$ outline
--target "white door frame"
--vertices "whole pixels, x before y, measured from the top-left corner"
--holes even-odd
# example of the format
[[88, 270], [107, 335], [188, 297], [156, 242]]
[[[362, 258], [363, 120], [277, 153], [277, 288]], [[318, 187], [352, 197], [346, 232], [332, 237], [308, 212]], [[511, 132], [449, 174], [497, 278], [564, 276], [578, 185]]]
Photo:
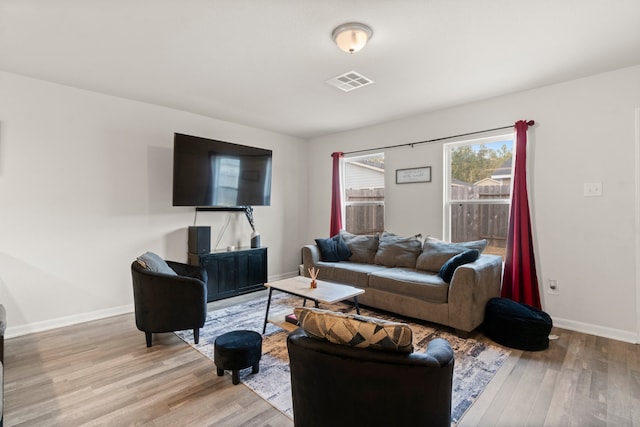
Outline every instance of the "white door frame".
[[634, 173], [635, 177], [635, 238], [636, 260], [635, 262], [636, 266], [635, 271], [636, 293], [635, 309], [636, 315], [636, 343], [640, 343], [640, 107], [635, 107], [635, 168]]

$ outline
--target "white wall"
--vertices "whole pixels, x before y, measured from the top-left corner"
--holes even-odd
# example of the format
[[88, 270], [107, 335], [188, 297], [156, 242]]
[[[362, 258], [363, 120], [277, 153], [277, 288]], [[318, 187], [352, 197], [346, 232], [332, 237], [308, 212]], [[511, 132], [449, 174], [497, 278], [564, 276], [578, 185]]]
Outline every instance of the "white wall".
[[[173, 133], [178, 132], [273, 149], [272, 207], [255, 207], [254, 214], [262, 245], [268, 247], [268, 274], [272, 278], [297, 274], [307, 212], [306, 143], [300, 139], [170, 109], [89, 92], [0, 72], [0, 302], [6, 306], [9, 336], [133, 310], [130, 265], [137, 255], [149, 250], [173, 260], [186, 261], [187, 227], [194, 222], [194, 208], [173, 208], [171, 202]], [[231, 221], [219, 248], [234, 245], [248, 246], [251, 232], [243, 213], [200, 212], [196, 225], [211, 225], [213, 243], [230, 214]]]
[[[269, 277], [274, 278], [296, 273], [302, 244], [328, 234], [331, 178], [331, 153], [419, 141], [511, 124], [520, 119], [535, 119], [537, 124], [529, 131], [530, 193], [538, 272], [541, 286], [550, 278], [559, 280], [560, 295], [554, 296], [542, 291], [543, 305], [558, 326], [631, 341], [638, 337], [634, 192], [635, 186], [634, 108], [640, 106], [640, 67], [634, 67], [312, 140], [308, 144], [298, 139], [174, 110], [88, 92], [0, 72], [0, 301], [7, 309], [9, 336], [131, 310], [132, 298], [129, 266], [134, 257], [148, 249], [174, 260], [186, 260], [186, 227], [193, 224], [194, 209], [171, 207], [171, 163], [173, 131], [274, 149], [272, 206], [255, 208], [256, 223], [263, 245], [269, 247]], [[405, 234], [442, 235], [442, 144], [430, 144], [386, 152], [386, 229]], [[241, 214], [199, 213], [197, 225], [211, 225], [214, 242], [229, 214], [233, 219], [219, 247], [249, 243], [250, 228]], [[395, 185], [395, 169], [431, 165], [432, 183]], [[583, 197], [584, 182], [603, 182], [604, 195], [598, 199]]]
[[[640, 106], [640, 67], [636, 66], [612, 72], [505, 96], [312, 140], [310, 157], [316, 160], [310, 164], [310, 211], [307, 241], [327, 235], [329, 227], [331, 151], [347, 151], [427, 140], [511, 124], [520, 119], [533, 119], [537, 124], [529, 130], [529, 186], [538, 276], [542, 288], [543, 307], [554, 319], [555, 324], [567, 328], [634, 342], [638, 339], [636, 284], [635, 213], [635, 165], [634, 108]], [[386, 154], [385, 223], [387, 229], [405, 235], [419, 233], [441, 236], [442, 232], [442, 142], [414, 147], [388, 150]], [[395, 185], [395, 168], [432, 166], [432, 183]], [[604, 196], [587, 198], [583, 196], [583, 183], [602, 182]], [[558, 280], [559, 296], [549, 295], [544, 288], [549, 278]]]

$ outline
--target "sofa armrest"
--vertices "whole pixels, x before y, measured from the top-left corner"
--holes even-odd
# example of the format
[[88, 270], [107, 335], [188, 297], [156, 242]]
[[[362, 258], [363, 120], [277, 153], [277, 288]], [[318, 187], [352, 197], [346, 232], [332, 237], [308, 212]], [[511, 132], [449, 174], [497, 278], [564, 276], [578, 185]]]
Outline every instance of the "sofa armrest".
[[453, 351], [448, 341], [442, 338], [435, 338], [428, 343], [428, 346], [424, 353], [431, 358], [432, 358], [438, 363], [440, 367], [443, 367], [454, 363], [455, 356]]
[[148, 271], [144, 271], [138, 280], [134, 280], [134, 292], [138, 290], [143, 292], [148, 295], [151, 301], [161, 301], [165, 300], [169, 303], [169, 307], [179, 303], [186, 305], [199, 304], [204, 301], [206, 311], [207, 288], [205, 283], [199, 279], [191, 277], [178, 275], [170, 275]]
[[208, 281], [207, 273], [206, 269], [200, 266], [193, 265], [172, 261], [166, 260], [167, 264], [180, 276], [195, 278], [202, 281], [206, 284]]
[[303, 273], [305, 277], [309, 277], [308, 270], [311, 268], [316, 266], [321, 259], [320, 251], [317, 245], [313, 244], [314, 245], [307, 245], [303, 246], [302, 250], [302, 254], [304, 270]]
[[492, 298], [500, 296], [502, 269], [502, 260], [500, 256], [487, 254], [482, 256], [475, 262], [463, 265], [457, 268], [450, 283], [448, 298], [449, 308], [449, 325], [460, 332], [470, 332], [483, 323], [486, 303]]

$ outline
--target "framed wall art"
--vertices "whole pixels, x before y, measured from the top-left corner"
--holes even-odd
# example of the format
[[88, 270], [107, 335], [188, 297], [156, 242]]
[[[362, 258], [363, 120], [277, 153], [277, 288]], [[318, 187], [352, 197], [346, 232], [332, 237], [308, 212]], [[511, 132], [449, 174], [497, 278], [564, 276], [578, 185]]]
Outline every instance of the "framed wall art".
[[424, 167], [411, 168], [403, 169], [396, 169], [396, 184], [416, 183], [427, 182], [431, 182], [431, 166], [426, 166]]

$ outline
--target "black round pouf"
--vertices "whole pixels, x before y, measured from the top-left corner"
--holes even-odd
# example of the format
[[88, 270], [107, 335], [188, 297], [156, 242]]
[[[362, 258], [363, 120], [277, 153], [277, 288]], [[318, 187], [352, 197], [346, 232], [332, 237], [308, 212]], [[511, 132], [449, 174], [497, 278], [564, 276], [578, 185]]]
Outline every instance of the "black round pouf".
[[258, 333], [254, 331], [244, 330], [239, 330], [226, 333], [217, 337], [214, 343], [214, 362], [217, 368], [217, 375], [220, 376], [224, 375], [224, 370], [232, 370], [232, 381], [235, 386], [239, 383], [239, 370], [246, 368], [251, 367], [254, 374], [259, 372], [259, 363], [262, 352], [262, 336]]
[[486, 335], [496, 342], [508, 347], [529, 351], [539, 351], [549, 348], [549, 335], [553, 325], [551, 317], [545, 312], [534, 307], [505, 298], [491, 298], [486, 305], [483, 328]]

